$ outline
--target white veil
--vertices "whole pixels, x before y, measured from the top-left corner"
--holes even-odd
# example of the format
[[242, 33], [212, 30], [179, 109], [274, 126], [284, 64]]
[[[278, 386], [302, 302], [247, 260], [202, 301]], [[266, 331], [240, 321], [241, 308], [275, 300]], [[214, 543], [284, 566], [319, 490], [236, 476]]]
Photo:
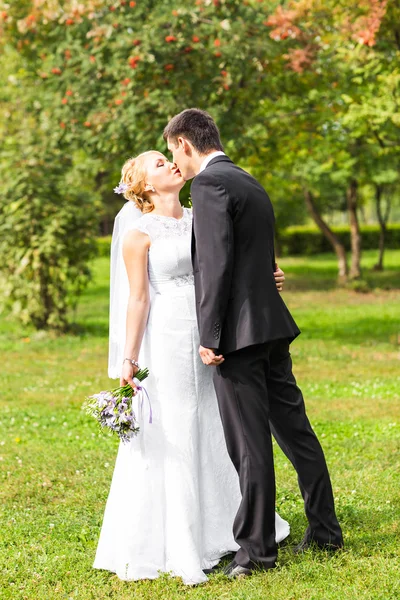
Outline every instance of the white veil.
[[127, 231], [133, 228], [134, 224], [142, 215], [141, 211], [136, 207], [132, 201], [127, 201], [115, 218], [111, 246], [110, 287], [109, 341], [108, 376], [113, 379], [119, 378], [121, 373], [126, 335], [126, 318], [129, 295], [129, 282], [122, 254], [123, 239]]

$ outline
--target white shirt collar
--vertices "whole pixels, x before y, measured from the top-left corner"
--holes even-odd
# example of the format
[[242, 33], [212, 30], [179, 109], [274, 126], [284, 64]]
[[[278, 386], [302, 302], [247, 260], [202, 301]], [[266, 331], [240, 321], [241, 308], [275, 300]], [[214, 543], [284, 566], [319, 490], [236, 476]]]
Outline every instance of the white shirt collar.
[[225, 155], [225, 153], [221, 151], [216, 151], [212, 153], [206, 156], [206, 157], [203, 161], [200, 167], [200, 171], [198, 172], [202, 172], [207, 166], [212, 159], [218, 156]]

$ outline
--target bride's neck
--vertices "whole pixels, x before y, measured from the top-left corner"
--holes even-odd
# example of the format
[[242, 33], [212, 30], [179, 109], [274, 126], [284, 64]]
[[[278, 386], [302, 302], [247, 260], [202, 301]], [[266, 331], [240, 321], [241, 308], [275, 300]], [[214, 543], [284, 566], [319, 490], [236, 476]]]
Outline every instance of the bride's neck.
[[182, 207], [179, 200], [179, 194], [172, 193], [170, 194], [163, 194], [162, 196], [158, 196], [153, 200], [155, 208], [152, 212], [159, 215], [165, 216], [169, 216], [179, 218], [182, 216]]

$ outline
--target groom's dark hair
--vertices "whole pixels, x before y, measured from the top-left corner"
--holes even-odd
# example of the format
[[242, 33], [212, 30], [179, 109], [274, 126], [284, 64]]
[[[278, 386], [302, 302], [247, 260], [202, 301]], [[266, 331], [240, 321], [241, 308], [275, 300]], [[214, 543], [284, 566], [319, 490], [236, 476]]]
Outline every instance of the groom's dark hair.
[[189, 140], [195, 149], [200, 155], [208, 153], [213, 150], [223, 151], [223, 149], [218, 128], [212, 117], [205, 111], [195, 108], [190, 108], [183, 111], [171, 119], [164, 130], [163, 137], [166, 142], [168, 138], [176, 143], [178, 137], [181, 136]]

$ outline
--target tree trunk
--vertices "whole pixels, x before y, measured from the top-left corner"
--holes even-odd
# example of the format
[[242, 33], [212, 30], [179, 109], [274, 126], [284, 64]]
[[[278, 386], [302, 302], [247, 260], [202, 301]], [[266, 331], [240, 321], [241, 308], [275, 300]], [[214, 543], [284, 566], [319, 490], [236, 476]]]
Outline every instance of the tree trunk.
[[338, 262], [338, 269], [339, 273], [338, 277], [340, 282], [343, 283], [347, 280], [348, 272], [347, 258], [345, 248], [336, 235], [330, 228], [319, 213], [311, 193], [311, 192], [305, 189], [304, 194], [306, 206], [311, 216], [323, 234], [332, 246], [336, 254]]
[[376, 210], [380, 228], [379, 245], [379, 249], [378, 262], [374, 265], [374, 270], [379, 271], [383, 271], [383, 261], [385, 246], [386, 227], [390, 212], [390, 201], [388, 198], [385, 212], [383, 215], [382, 208], [382, 202], [383, 186], [377, 184], [376, 187], [375, 197], [376, 201]]
[[350, 227], [351, 243], [351, 255], [350, 278], [355, 279], [361, 277], [361, 237], [357, 212], [357, 197], [358, 185], [356, 180], [352, 180], [347, 190], [346, 196]]

